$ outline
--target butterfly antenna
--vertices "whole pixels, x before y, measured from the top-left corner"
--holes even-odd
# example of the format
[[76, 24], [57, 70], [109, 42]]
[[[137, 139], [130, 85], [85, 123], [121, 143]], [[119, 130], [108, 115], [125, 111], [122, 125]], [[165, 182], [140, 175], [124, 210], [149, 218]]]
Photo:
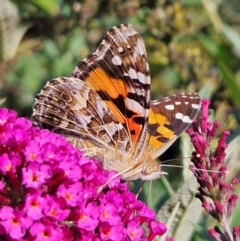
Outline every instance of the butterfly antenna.
[[[194, 167], [194, 170], [205, 171], [209, 172], [210, 173], [221, 173], [224, 171], [213, 170], [209, 169], [205, 169], [199, 168]], [[184, 167], [179, 165], [161, 164], [162, 167], [171, 167], [178, 168], [182, 168], [182, 169], [186, 167]], [[229, 171], [226, 170], [225, 172], [227, 173]]]
[[178, 161], [186, 159], [190, 159], [193, 157], [191, 156], [189, 157], [177, 158], [173, 159], [169, 159], [161, 162], [161, 164], [168, 163], [174, 161]]
[[[191, 155], [190, 157], [186, 157], [180, 158], [171, 159], [161, 162], [161, 166], [164, 167], [169, 167], [182, 168], [182, 169], [186, 167], [178, 165], [173, 164], [175, 165], [166, 164], [164, 163], [168, 163], [174, 161], [182, 160], [187, 159], [191, 159], [192, 157]], [[210, 173], [220, 173], [223, 171], [220, 171], [208, 169], [196, 168], [195, 166], [194, 170], [204, 171], [202, 170], [204, 170]], [[229, 171], [225, 171], [226, 173]]]

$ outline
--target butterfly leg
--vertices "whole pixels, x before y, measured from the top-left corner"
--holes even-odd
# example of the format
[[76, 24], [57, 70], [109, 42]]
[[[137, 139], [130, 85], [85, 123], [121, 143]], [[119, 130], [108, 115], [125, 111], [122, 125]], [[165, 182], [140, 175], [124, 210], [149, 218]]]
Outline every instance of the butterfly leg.
[[140, 194], [142, 192], [145, 181], [146, 180], [143, 180], [141, 185], [136, 195], [136, 199], [138, 199], [138, 197]]
[[100, 148], [90, 148], [92, 149], [83, 150], [84, 154], [84, 156], [89, 158], [93, 158], [100, 162], [100, 163], [104, 163], [105, 150]]
[[126, 173], [131, 170], [135, 168], [137, 166], [135, 165], [133, 166], [132, 166], [118, 173], [117, 173], [111, 177], [108, 181], [99, 187], [97, 192], [100, 193], [103, 189], [105, 187], [113, 180], [119, 176], [120, 176], [125, 173]]

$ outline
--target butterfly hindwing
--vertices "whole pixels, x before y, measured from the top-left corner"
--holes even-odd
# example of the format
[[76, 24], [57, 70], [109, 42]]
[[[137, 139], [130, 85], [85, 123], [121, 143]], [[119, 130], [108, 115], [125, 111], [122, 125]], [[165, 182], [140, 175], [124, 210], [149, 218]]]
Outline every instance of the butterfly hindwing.
[[128, 148], [130, 140], [129, 141], [128, 134], [120, 122], [116, 118], [99, 96], [89, 87], [87, 83], [78, 79], [71, 77], [61, 77], [56, 79], [51, 80], [47, 84], [37, 96], [36, 101], [33, 107], [34, 111], [32, 118], [36, 124], [43, 124], [43, 127], [46, 127], [67, 137], [72, 137], [89, 140], [97, 146], [115, 150], [117, 146], [120, 152], [125, 153]]

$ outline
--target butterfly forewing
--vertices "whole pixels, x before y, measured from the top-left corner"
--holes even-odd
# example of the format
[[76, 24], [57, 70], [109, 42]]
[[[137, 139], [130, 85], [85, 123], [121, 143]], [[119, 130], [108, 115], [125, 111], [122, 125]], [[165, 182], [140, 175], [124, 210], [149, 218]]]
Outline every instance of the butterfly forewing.
[[151, 101], [148, 123], [148, 130], [147, 139], [148, 141], [147, 150], [151, 155], [154, 159], [161, 155], [179, 136], [192, 122], [192, 121], [197, 114], [200, 108], [201, 104], [201, 99], [197, 94], [193, 93], [184, 93], [170, 96], [162, 99]]
[[96, 91], [98, 95], [102, 98], [118, 120], [120, 122], [124, 125], [130, 137], [132, 144], [139, 144], [140, 142], [144, 142], [143, 134], [147, 121], [150, 102], [150, 86], [149, 69], [146, 57], [146, 51], [142, 39], [136, 30], [133, 29], [131, 25], [125, 24], [127, 25], [121, 24], [120, 26], [111, 28], [97, 50], [82, 61], [78, 65], [73, 73], [73, 76], [89, 83], [92, 89]]

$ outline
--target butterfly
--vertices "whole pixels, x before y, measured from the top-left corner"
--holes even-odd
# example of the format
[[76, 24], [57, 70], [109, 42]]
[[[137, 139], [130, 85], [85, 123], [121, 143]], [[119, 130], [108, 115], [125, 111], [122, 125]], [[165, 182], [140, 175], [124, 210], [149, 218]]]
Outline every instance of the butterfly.
[[118, 171], [124, 180], [134, 180], [139, 178], [143, 180], [154, 180], [167, 173], [162, 171], [160, 163], [156, 160], [179, 136], [191, 123], [199, 111], [201, 99], [196, 93], [185, 93], [173, 95], [157, 100], [150, 100], [150, 75], [145, 46], [139, 33], [128, 23], [110, 28], [95, 52], [90, 54], [78, 64], [70, 77], [61, 77], [50, 80], [36, 97], [33, 107], [32, 119], [34, 123], [58, 133], [64, 136], [77, 147], [84, 151], [85, 155], [90, 156], [96, 155], [105, 169]]

